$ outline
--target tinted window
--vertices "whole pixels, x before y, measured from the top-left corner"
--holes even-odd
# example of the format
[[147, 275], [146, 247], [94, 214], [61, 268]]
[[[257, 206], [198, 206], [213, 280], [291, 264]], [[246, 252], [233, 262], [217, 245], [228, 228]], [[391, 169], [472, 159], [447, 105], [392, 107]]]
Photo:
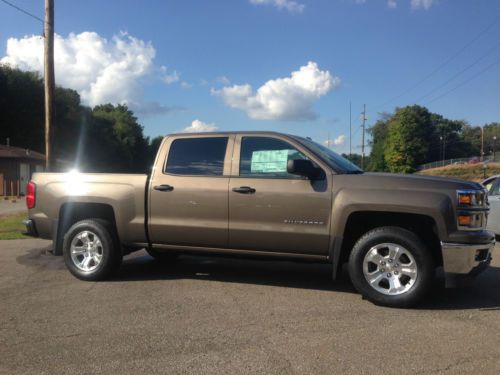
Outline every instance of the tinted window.
[[224, 161], [228, 139], [227, 137], [215, 137], [213, 138], [187, 138], [174, 140], [170, 147], [166, 168], [166, 172], [179, 175], [205, 175], [219, 176], [223, 174]]
[[497, 178], [489, 182], [489, 184], [486, 184], [486, 188], [488, 191], [489, 195], [493, 196], [500, 195], [500, 178]]
[[352, 173], [350, 174], [362, 173], [362, 170], [354, 164], [349, 161], [328, 148], [315, 142], [311, 140], [300, 137], [294, 137], [295, 139], [315, 154], [318, 155], [335, 170], [340, 173]]
[[287, 164], [288, 160], [301, 159], [307, 159], [304, 155], [294, 147], [288, 143], [274, 138], [264, 137], [243, 137], [242, 140], [240, 156], [240, 176], [274, 177], [285, 178], [298, 178], [298, 176], [287, 173]]

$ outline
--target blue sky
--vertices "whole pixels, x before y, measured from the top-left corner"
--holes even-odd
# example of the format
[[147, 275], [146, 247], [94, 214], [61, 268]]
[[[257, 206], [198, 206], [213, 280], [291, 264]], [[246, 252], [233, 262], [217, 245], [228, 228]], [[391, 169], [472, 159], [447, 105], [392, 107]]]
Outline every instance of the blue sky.
[[[367, 105], [368, 127], [377, 119], [378, 113], [413, 103], [428, 93], [419, 103], [452, 119], [464, 119], [475, 125], [500, 120], [500, 63], [492, 65], [500, 60], [500, 2], [496, 0], [248, 0], [204, 1], [185, 0], [171, 1], [56, 1], [56, 32], [66, 55], [57, 65], [56, 81], [65, 86], [72, 86], [81, 92], [83, 101], [93, 105], [102, 100], [125, 101], [136, 110], [147, 135], [154, 136], [182, 130], [192, 125], [223, 130], [274, 130], [309, 136], [318, 141], [337, 138], [336, 152], [349, 152], [349, 102], [352, 102], [353, 152], [359, 152], [360, 137], [359, 124], [363, 104]], [[42, 24], [0, 2], [0, 57], [26, 69], [40, 69], [37, 53], [43, 41], [31, 35], [41, 35]], [[43, 19], [43, 0], [10, 0], [10, 1]], [[454, 57], [437, 72], [406, 94], [402, 94], [450, 58]], [[71, 67], [74, 55], [90, 54]], [[473, 65], [443, 87], [438, 88], [469, 65]], [[17, 43], [7, 50], [8, 38], [14, 38]], [[470, 42], [489, 25], [493, 25], [471, 44]], [[453, 91], [447, 92], [469, 79], [467, 83]], [[100, 49], [93, 47], [100, 41]]]

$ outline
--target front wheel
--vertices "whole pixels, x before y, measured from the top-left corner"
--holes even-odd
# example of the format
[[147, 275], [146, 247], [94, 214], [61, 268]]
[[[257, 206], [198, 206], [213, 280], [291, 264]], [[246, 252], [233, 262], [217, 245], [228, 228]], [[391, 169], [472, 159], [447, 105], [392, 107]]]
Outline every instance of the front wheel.
[[116, 271], [120, 264], [122, 259], [122, 255], [109, 224], [105, 221], [97, 219], [90, 219], [77, 222], [68, 230], [64, 237], [63, 248], [63, 255], [66, 266], [73, 275], [82, 280], [93, 281], [101, 280], [107, 278]]
[[349, 272], [352, 282], [357, 290], [367, 299], [378, 305], [394, 307], [409, 307], [418, 303], [426, 294], [431, 286], [434, 274], [434, 264], [433, 259], [428, 249], [414, 233], [406, 229], [395, 227], [382, 227], [371, 230], [358, 240], [352, 250], [349, 260]]

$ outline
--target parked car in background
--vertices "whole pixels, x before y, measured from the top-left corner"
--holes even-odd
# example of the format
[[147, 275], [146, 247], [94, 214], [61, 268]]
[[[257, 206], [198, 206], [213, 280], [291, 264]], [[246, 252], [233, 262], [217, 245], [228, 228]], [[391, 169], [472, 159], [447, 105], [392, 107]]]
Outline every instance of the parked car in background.
[[496, 236], [500, 235], [500, 175], [496, 175], [488, 178], [482, 182], [486, 189], [488, 193], [488, 198], [490, 206], [490, 212], [487, 221], [487, 229], [495, 233]]

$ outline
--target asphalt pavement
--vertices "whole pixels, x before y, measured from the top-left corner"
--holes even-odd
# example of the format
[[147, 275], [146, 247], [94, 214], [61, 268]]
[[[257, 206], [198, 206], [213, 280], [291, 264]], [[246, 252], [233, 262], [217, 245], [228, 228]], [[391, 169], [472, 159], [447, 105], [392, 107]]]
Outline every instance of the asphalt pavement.
[[444, 373], [500, 374], [500, 248], [495, 249], [493, 266], [478, 277], [472, 286], [461, 289], [444, 289], [442, 279], [436, 281], [432, 295], [418, 309], [394, 309], [378, 307], [361, 298], [346, 279], [332, 283], [330, 267], [320, 264], [182, 256], [173, 265], [159, 265], [143, 251], [127, 257], [120, 271], [113, 280], [105, 282], [85, 282], [77, 280], [65, 269], [62, 258], [49, 254], [51, 242], [32, 239], [0, 241], [0, 374], [94, 374], [108, 373], [238, 374], [242, 373], [277, 374], [427, 374]]

